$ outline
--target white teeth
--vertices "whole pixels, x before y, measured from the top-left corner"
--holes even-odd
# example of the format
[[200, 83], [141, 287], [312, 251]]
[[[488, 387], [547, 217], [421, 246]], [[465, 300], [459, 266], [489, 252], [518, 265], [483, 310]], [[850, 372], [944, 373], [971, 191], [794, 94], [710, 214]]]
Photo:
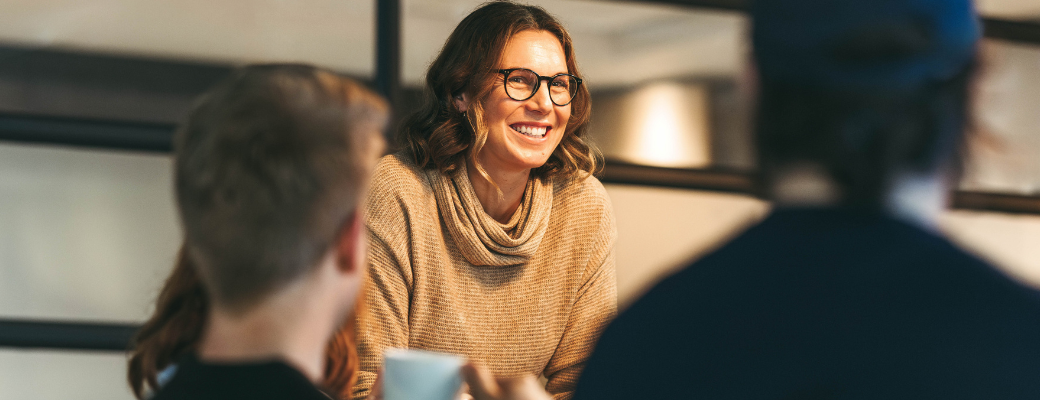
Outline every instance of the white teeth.
[[513, 126], [513, 129], [527, 136], [541, 138], [545, 136], [547, 131], [547, 127], [538, 127], [522, 125]]

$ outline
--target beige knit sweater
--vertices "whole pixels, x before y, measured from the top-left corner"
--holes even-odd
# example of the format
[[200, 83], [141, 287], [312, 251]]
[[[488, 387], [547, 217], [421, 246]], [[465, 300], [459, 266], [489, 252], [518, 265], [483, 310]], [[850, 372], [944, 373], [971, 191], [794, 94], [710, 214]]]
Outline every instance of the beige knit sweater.
[[363, 316], [358, 321], [358, 347], [362, 370], [352, 398], [361, 399], [367, 396], [382, 362], [382, 353], [387, 347], [424, 349], [459, 354], [487, 365], [496, 376], [543, 375], [548, 379], [546, 389], [558, 399], [570, 399], [581, 370], [604, 326], [616, 314], [616, 288], [613, 253], [616, 230], [608, 197], [602, 185], [594, 177], [548, 182], [537, 179], [530, 181], [519, 209], [507, 224], [498, 223], [483, 211], [464, 169], [448, 177], [434, 170], [419, 170], [402, 155], [385, 156], [376, 169], [367, 205], [370, 257]]

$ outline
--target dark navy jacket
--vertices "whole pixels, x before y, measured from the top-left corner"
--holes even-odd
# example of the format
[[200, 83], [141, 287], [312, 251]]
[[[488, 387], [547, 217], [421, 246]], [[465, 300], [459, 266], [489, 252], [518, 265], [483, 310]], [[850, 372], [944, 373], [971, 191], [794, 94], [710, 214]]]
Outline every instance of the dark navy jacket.
[[275, 360], [239, 363], [212, 363], [200, 361], [196, 356], [189, 354], [179, 360], [176, 372], [171, 380], [161, 388], [151, 400], [334, 400], [333, 396], [328, 395], [313, 384], [298, 370], [282, 361]]
[[618, 317], [605, 332], [580, 379], [576, 400], [632, 399], [1040, 399], [1040, 296], [940, 237], [886, 216], [839, 209], [781, 209], [730, 243], [665, 280]]

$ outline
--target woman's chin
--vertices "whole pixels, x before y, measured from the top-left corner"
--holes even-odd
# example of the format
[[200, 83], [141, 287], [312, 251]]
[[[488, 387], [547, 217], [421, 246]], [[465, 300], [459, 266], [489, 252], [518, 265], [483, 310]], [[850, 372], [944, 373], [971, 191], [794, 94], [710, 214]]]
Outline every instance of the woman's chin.
[[[499, 169], [503, 171], [512, 171], [516, 172], [526, 170], [536, 169], [545, 165], [551, 157], [553, 151], [547, 148], [523, 148], [518, 146], [514, 146], [507, 152], [503, 153], [499, 153], [497, 157], [492, 152], [487, 152], [484, 157], [478, 157], [483, 167], [488, 170]], [[483, 150], [488, 150], [487, 145]]]
[[526, 162], [527, 168], [528, 169], [535, 169], [539, 168], [543, 166], [547, 163], [548, 159], [548, 157], [544, 158], [541, 158], [532, 160], [528, 160], [528, 162]]
[[513, 162], [511, 168], [519, 171], [536, 169], [542, 167], [547, 162], [547, 158], [544, 159], [538, 158], [536, 159], [529, 159], [517, 160]]

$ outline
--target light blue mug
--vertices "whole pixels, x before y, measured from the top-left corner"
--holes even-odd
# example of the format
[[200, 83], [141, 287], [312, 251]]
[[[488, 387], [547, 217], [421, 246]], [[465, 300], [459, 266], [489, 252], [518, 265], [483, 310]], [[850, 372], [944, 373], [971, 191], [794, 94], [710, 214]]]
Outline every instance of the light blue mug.
[[459, 394], [462, 382], [461, 369], [465, 362], [463, 358], [449, 354], [407, 349], [387, 349], [384, 354], [384, 374], [382, 379], [384, 400], [455, 400]]

